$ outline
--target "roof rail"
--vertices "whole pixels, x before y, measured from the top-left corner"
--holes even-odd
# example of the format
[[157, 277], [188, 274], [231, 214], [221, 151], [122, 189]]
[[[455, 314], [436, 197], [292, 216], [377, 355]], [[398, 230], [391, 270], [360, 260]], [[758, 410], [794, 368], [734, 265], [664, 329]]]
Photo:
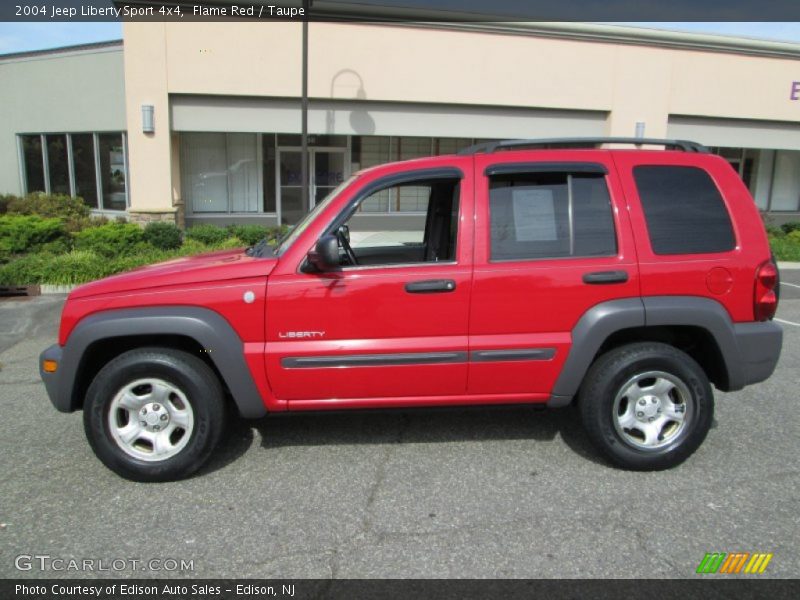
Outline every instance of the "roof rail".
[[466, 148], [457, 153], [463, 155], [469, 155], [477, 153], [491, 153], [501, 150], [528, 147], [556, 148], [587, 147], [592, 148], [602, 144], [614, 143], [619, 144], [650, 145], [662, 145], [669, 149], [680, 150], [686, 152], [709, 153], [709, 149], [698, 143], [685, 140], [627, 137], [576, 137], [570, 138], [518, 139], [480, 143]]

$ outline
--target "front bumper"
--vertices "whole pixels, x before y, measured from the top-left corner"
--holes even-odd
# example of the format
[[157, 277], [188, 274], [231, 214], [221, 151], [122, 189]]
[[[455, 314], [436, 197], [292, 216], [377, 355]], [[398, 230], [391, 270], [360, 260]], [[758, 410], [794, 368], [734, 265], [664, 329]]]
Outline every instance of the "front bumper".
[[[61, 412], [72, 412], [69, 393], [63, 393], [63, 387], [58, 384], [64, 371], [64, 367], [62, 359], [63, 353], [63, 349], [59, 344], [54, 344], [43, 351], [39, 357], [39, 370], [40, 376], [45, 385], [49, 397], [55, 408]], [[53, 360], [59, 365], [55, 372], [45, 372], [43, 366], [45, 360]]]

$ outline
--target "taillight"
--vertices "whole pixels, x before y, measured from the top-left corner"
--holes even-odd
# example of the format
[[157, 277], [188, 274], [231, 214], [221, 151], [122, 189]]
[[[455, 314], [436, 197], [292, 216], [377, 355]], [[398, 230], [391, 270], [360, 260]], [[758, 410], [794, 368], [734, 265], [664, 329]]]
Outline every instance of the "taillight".
[[754, 302], [754, 316], [757, 321], [765, 321], [772, 318], [777, 310], [778, 300], [776, 293], [776, 286], [778, 279], [778, 273], [776, 265], [772, 261], [767, 261], [758, 268], [756, 275]]

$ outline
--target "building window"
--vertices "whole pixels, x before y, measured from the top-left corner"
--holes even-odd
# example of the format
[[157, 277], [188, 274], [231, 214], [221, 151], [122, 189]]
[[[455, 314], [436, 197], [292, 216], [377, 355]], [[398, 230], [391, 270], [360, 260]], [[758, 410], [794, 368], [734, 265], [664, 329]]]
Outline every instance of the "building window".
[[23, 169], [25, 177], [25, 192], [28, 193], [46, 191], [44, 172], [42, 146], [42, 136], [38, 135], [21, 135], [22, 157], [24, 162]]
[[192, 133], [182, 135], [183, 165], [183, 194], [193, 213], [259, 213], [263, 200], [263, 175], [260, 164], [262, 151], [258, 134], [241, 133]]
[[117, 211], [124, 211], [128, 205], [127, 179], [126, 139], [125, 133], [33, 134], [19, 135], [22, 153], [24, 180], [23, 193], [42, 192], [79, 196], [90, 208]]
[[71, 134], [73, 160], [75, 179], [75, 195], [82, 198], [85, 204], [95, 209], [98, 208], [97, 180], [95, 164], [94, 141], [92, 134]]
[[67, 140], [66, 135], [47, 135], [47, 161], [50, 184], [50, 192], [54, 194], [59, 194], [70, 195], [70, 180], [67, 149]]
[[777, 211], [800, 211], [800, 151], [775, 151], [774, 175], [771, 196], [770, 210]]

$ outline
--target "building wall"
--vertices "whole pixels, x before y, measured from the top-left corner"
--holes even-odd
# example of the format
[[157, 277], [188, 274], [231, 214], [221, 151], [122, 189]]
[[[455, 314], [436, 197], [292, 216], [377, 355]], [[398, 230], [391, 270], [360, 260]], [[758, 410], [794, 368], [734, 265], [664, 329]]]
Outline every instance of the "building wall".
[[54, 133], [120, 131], [125, 130], [125, 92], [122, 45], [113, 47], [8, 59], [0, 58], [0, 155], [0, 193], [22, 193], [16, 136], [21, 133]]
[[[800, 103], [789, 100], [792, 82], [798, 79], [799, 50], [784, 56], [767, 56], [751, 50], [721, 52], [650, 43], [621, 43], [550, 36], [399, 26], [376, 26], [342, 23], [312, 23], [309, 27], [309, 93], [312, 99], [310, 133], [364, 133], [378, 135], [420, 135], [399, 130], [403, 111], [435, 114], [438, 109], [465, 114], [490, 132], [510, 111], [531, 111], [530, 124], [550, 110], [587, 116], [602, 115], [606, 135], [633, 136], [637, 122], [644, 122], [646, 136], [667, 137], [676, 117], [724, 119], [725, 129], [735, 128], [738, 120], [769, 121], [769, 127], [780, 131], [761, 141], [743, 126], [738, 145], [754, 148], [800, 149]], [[179, 104], [181, 112], [172, 114], [184, 123], [192, 109], [217, 131], [212, 114], [236, 125], [226, 131], [269, 131], [300, 132], [300, 113], [296, 101], [301, 89], [301, 25], [297, 23], [126, 23], [124, 27], [130, 158], [133, 165], [131, 210], [167, 210], [182, 201], [174, 176], [170, 177], [170, 161], [176, 158], [176, 138], [169, 135], [170, 112]], [[375, 118], [365, 120], [372, 131], [339, 131], [353, 104], [335, 105], [347, 101], [373, 107]], [[156, 135], [141, 134], [138, 107], [144, 103], [156, 105]], [[462, 136], [481, 137], [466, 126]], [[330, 131], [331, 114], [337, 128]]]

